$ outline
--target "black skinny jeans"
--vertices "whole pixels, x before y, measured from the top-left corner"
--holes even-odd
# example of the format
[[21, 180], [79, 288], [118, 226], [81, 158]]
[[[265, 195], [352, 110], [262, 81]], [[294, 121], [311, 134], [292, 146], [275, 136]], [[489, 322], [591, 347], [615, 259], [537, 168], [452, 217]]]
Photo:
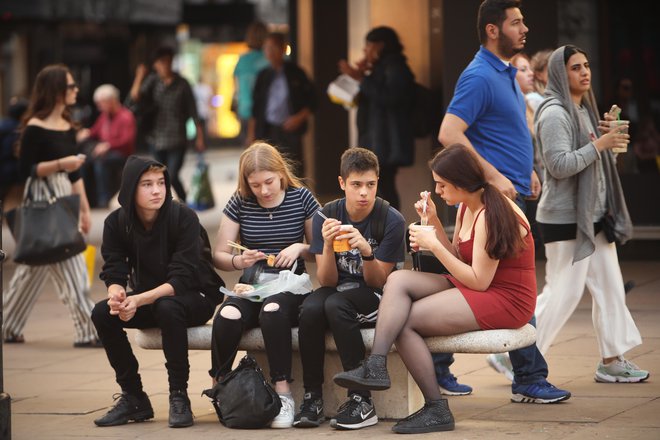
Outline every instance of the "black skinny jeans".
[[[292, 354], [291, 328], [298, 325], [299, 309], [307, 295], [301, 295], [284, 292], [266, 298], [263, 303], [250, 301], [244, 298], [232, 297], [226, 300], [216, 314], [213, 322], [212, 341], [212, 367], [209, 373], [213, 377], [225, 375], [230, 372], [242, 336], [244, 331], [256, 327], [261, 327], [269, 365], [271, 379], [273, 383], [284, 380], [291, 382]], [[222, 309], [233, 306], [241, 312], [241, 319], [231, 319], [221, 316]], [[263, 311], [268, 304], [276, 304], [280, 307], [274, 311]]]
[[142, 392], [142, 383], [138, 370], [139, 366], [132, 350], [124, 328], [135, 328], [140, 329], [157, 327], [161, 329], [163, 351], [165, 356], [170, 390], [186, 390], [189, 376], [187, 328], [204, 324], [211, 318], [216, 305], [200, 294], [161, 297], [152, 304], [139, 307], [134, 317], [128, 321], [122, 321], [117, 315], [110, 315], [110, 310], [106, 299], [97, 303], [92, 312], [92, 319], [111, 365], [115, 371], [117, 382], [123, 391], [135, 395]]
[[[341, 292], [337, 291], [335, 287], [322, 287], [315, 291], [303, 302], [300, 316], [299, 331], [299, 339], [305, 391], [322, 394], [322, 387], [324, 380], [325, 332], [329, 327], [333, 334], [344, 371], [356, 368], [365, 357], [365, 347], [360, 331], [360, 327], [372, 327], [375, 323], [382, 290], [368, 287], [362, 287]], [[349, 390], [349, 396], [354, 391]]]

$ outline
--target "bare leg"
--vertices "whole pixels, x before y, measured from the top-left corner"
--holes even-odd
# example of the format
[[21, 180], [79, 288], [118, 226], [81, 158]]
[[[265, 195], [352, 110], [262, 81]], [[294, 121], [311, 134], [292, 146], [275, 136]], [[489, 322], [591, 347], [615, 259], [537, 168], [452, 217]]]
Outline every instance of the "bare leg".
[[379, 308], [372, 354], [379, 355], [386, 355], [408, 319], [413, 303], [428, 296], [452, 287], [451, 283], [443, 276], [436, 274], [403, 270], [392, 273], [388, 278]]
[[423, 338], [433, 336], [459, 334], [467, 331], [478, 330], [479, 326], [468, 304], [458, 289], [454, 288], [429, 296], [413, 302], [408, 319], [396, 340], [396, 346], [399, 354], [427, 401], [442, 398], [437, 383], [431, 355]]

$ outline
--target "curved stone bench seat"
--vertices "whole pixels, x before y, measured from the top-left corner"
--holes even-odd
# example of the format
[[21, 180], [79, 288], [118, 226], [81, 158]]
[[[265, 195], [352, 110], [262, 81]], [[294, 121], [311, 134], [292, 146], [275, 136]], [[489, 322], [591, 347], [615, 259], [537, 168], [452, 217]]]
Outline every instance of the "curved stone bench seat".
[[[506, 352], [531, 345], [535, 342], [535, 328], [527, 323], [523, 328], [512, 330], [486, 330], [469, 332], [450, 336], [438, 336], [424, 339], [431, 352], [480, 353], [499, 353]], [[202, 350], [211, 350], [211, 323], [203, 326], [192, 327], [188, 329], [189, 349]], [[145, 349], [161, 349], [162, 345], [160, 329], [153, 328], [137, 331], [136, 340], [139, 346]], [[240, 350], [251, 351], [265, 350], [261, 329], [256, 328], [248, 331], [244, 334], [239, 345]], [[361, 333], [366, 347], [370, 349], [373, 343], [374, 329], [362, 329]], [[337, 351], [333, 336], [329, 332], [326, 336], [326, 351]], [[292, 328], [292, 346], [295, 351], [299, 350], [298, 333], [298, 328]], [[392, 351], [396, 351], [393, 346]]]
[[[450, 336], [431, 337], [424, 339], [431, 352], [472, 353], [502, 353], [535, 344], [536, 331], [532, 325], [527, 324], [520, 329], [508, 330], [490, 330], [476, 331]], [[373, 392], [373, 398], [379, 418], [388, 419], [402, 418], [421, 407], [424, 401], [420, 391], [408, 373], [394, 347], [388, 356], [388, 369], [392, 382], [391, 388], [384, 392]], [[334, 385], [332, 378], [334, 374], [342, 370], [341, 362], [332, 336], [329, 332], [326, 336], [326, 353], [324, 371], [325, 382], [323, 392], [324, 403], [326, 415], [332, 415], [340, 404], [346, 400], [346, 390]], [[268, 375], [268, 366], [261, 329], [257, 328], [246, 332], [240, 341], [239, 349], [246, 351], [255, 357], [264, 370]], [[298, 328], [292, 328], [293, 355], [292, 360], [292, 376], [295, 381], [290, 385], [297, 405], [301, 402], [303, 394], [302, 372], [299, 351]], [[211, 324], [188, 328], [189, 350], [211, 350]], [[162, 349], [160, 328], [137, 330], [136, 341], [139, 346], [145, 349]], [[368, 353], [372, 347], [375, 329], [362, 329], [361, 333]]]

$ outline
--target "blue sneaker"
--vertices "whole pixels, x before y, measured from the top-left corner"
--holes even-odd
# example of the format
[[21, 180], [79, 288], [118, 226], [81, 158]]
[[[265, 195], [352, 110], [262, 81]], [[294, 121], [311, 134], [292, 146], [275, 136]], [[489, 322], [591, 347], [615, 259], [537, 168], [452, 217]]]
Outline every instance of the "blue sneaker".
[[564, 401], [571, 397], [571, 393], [568, 391], [559, 389], [545, 380], [530, 384], [518, 384], [514, 382], [512, 385], [512, 392], [511, 401], [517, 403], [538, 403], [542, 404], [549, 403], [554, 403]]
[[438, 377], [437, 380], [441, 394], [445, 395], [456, 396], [460, 396], [467, 395], [471, 394], [473, 390], [471, 386], [458, 383], [456, 378], [453, 374], [449, 373], [449, 374]]

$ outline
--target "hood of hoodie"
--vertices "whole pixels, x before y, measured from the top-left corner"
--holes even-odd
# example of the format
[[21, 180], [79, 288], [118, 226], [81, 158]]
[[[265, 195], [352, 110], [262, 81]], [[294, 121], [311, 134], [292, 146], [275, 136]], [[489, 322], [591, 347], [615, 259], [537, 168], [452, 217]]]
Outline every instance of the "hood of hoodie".
[[[135, 218], [135, 197], [137, 186], [141, 177], [147, 170], [151, 166], [165, 166], [152, 158], [132, 155], [127, 160], [123, 169], [121, 183], [118, 198], [119, 203], [125, 211], [129, 219]], [[170, 177], [166, 168], [164, 174], [166, 189], [166, 193], [164, 203], [160, 210], [162, 212], [168, 209], [172, 201], [172, 194], [170, 184]]]

